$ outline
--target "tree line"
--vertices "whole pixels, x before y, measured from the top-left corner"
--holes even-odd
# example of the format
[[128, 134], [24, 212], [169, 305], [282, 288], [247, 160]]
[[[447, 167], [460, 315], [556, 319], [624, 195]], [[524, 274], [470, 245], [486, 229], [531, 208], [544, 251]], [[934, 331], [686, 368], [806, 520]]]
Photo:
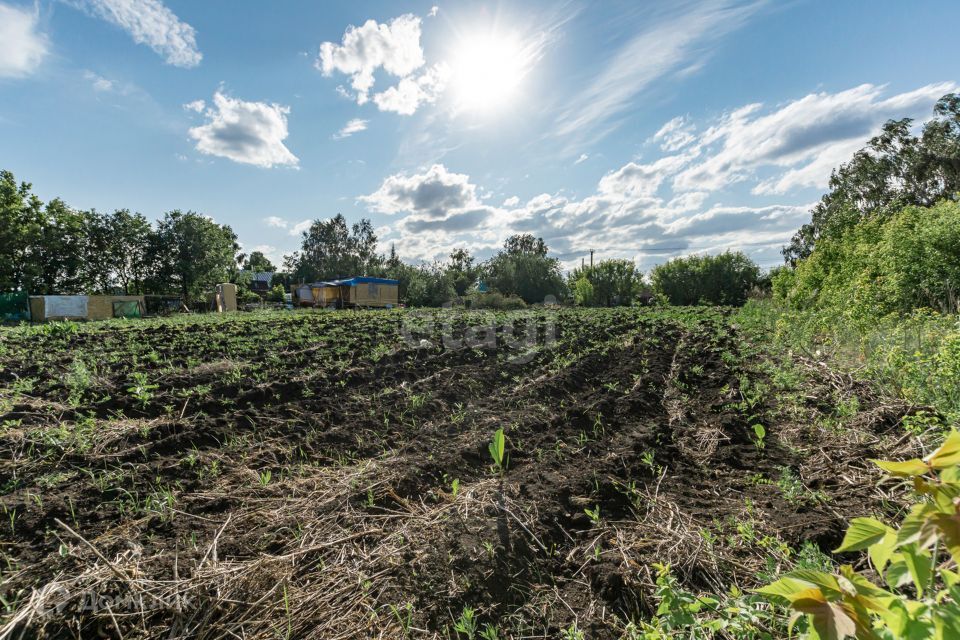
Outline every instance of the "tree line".
[[153, 225], [141, 214], [122, 209], [109, 213], [73, 209], [60, 199], [54, 199], [44, 204], [31, 190], [31, 184], [17, 181], [11, 172], [3, 170], [0, 174], [0, 291], [26, 291], [32, 294], [156, 293], [181, 295], [188, 301], [197, 299], [217, 283], [228, 281], [237, 271], [237, 237], [229, 226], [219, 224], [196, 212], [170, 211]]
[[412, 306], [439, 306], [459, 298], [481, 306], [516, 307], [551, 299], [590, 306], [628, 305], [649, 297], [653, 290], [676, 304], [710, 303], [727, 304], [741, 300], [756, 280], [757, 268], [743, 254], [677, 259], [652, 270], [650, 283], [632, 261], [611, 259], [565, 273], [542, 239], [529, 234], [512, 235], [490, 259], [481, 262], [465, 248], [455, 249], [445, 261], [415, 265], [403, 261], [392, 246], [387, 254], [377, 252], [378, 238], [368, 218], [350, 225], [342, 215], [315, 220], [302, 235], [300, 249], [287, 256], [280, 272], [261, 251], [242, 255], [234, 230], [194, 211], [169, 211], [153, 224], [143, 215], [123, 208], [110, 213], [73, 209], [58, 197], [44, 204], [25, 182], [18, 183], [10, 171], [0, 171], [0, 291], [26, 291], [32, 294], [176, 294], [191, 302], [199, 300], [217, 283], [230, 281], [248, 285], [251, 272], [277, 272], [271, 284], [274, 297], [281, 299], [290, 284], [362, 275], [398, 279], [402, 300]]

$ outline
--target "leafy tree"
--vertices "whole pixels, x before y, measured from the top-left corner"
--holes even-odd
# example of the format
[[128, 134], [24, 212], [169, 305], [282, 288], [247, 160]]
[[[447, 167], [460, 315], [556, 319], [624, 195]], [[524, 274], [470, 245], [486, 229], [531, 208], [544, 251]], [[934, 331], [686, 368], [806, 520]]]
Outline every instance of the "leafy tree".
[[0, 290], [30, 290], [37, 275], [34, 256], [44, 220], [41, 200], [31, 193], [31, 185], [25, 182], [17, 183], [13, 174], [8, 171], [0, 171]]
[[380, 268], [382, 257], [376, 253], [377, 238], [370, 220], [364, 219], [350, 227], [343, 215], [338, 215], [328, 220], [315, 220], [307, 231], [302, 234], [301, 250], [288, 257], [286, 267], [298, 281], [312, 281], [359, 275], [366, 275]]
[[196, 300], [203, 292], [211, 289], [215, 284], [227, 281], [236, 267], [235, 256], [239, 248], [236, 236], [229, 226], [217, 224], [209, 218], [194, 212], [183, 212], [176, 210], [166, 214], [159, 223], [151, 245], [150, 254], [153, 260], [154, 272], [153, 278], [155, 290], [170, 289], [179, 291], [186, 301]]
[[600, 261], [596, 266], [573, 269], [568, 278], [576, 303], [587, 306], [610, 306], [631, 304], [643, 288], [642, 273], [631, 260], [612, 259]]
[[877, 218], [886, 219], [907, 205], [930, 206], [943, 198], [956, 198], [960, 192], [960, 94], [946, 94], [934, 106], [934, 118], [925, 124], [919, 137], [912, 135], [912, 119], [891, 120], [884, 125], [880, 134], [874, 138], [847, 163], [835, 170], [830, 180], [828, 192], [813, 209], [811, 222], [802, 226], [783, 251], [786, 261], [792, 265], [809, 256], [820, 240], [838, 237], [861, 221]]
[[477, 278], [478, 269], [474, 264], [474, 257], [465, 249], [461, 248], [453, 251], [450, 255], [450, 260], [446, 269], [450, 276], [455, 292], [457, 296], [464, 296], [475, 282]]
[[741, 252], [727, 252], [718, 255], [694, 256], [676, 258], [655, 267], [650, 274], [655, 292], [666, 296], [672, 304], [679, 305], [710, 304], [723, 305], [740, 305], [746, 302], [749, 293], [758, 284], [760, 268]]
[[484, 265], [481, 271], [484, 278], [492, 288], [505, 295], [519, 295], [526, 303], [541, 302], [548, 296], [562, 298], [567, 291], [558, 260], [547, 256], [548, 249], [542, 238], [535, 238], [528, 234], [513, 236], [507, 239], [502, 250]]
[[36, 277], [32, 283], [31, 292], [42, 294], [79, 294], [88, 290], [87, 272], [85, 262], [88, 217], [83, 213], [73, 210], [58, 198], [48, 202], [44, 210], [40, 230], [33, 253], [33, 259], [36, 271]]
[[435, 264], [416, 267], [409, 267], [410, 271], [405, 286], [401, 286], [401, 290], [405, 292], [405, 302], [411, 306], [440, 306], [453, 300], [456, 296], [452, 274], [440, 265]]
[[253, 251], [250, 255], [245, 257], [242, 264], [242, 269], [254, 272], [275, 272], [276, 268], [264, 254], [262, 251]]

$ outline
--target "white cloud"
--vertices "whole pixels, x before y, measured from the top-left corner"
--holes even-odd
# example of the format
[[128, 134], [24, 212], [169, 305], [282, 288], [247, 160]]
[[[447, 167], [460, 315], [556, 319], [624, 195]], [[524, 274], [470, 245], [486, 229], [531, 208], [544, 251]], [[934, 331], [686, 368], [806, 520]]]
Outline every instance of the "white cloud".
[[677, 175], [672, 186], [679, 190], [719, 190], [731, 184], [752, 178], [760, 167], [790, 168], [783, 176], [765, 181], [755, 189], [755, 193], [781, 193], [799, 186], [825, 186], [831, 170], [878, 131], [883, 122], [890, 118], [928, 116], [932, 106], [940, 96], [956, 88], [953, 83], [939, 83], [883, 99], [884, 87], [866, 84], [833, 94], [825, 92], [810, 94], [764, 114], [761, 104], [748, 105], [732, 112], [704, 132], [697, 144], [704, 149], [704, 160]]
[[49, 45], [46, 35], [39, 31], [37, 9], [20, 8], [0, 3], [0, 78], [19, 78], [28, 76], [36, 70], [48, 53]]
[[203, 57], [197, 47], [194, 27], [181, 20], [159, 0], [84, 0], [80, 0], [81, 5], [85, 7], [93, 14], [118, 26], [129, 33], [135, 42], [146, 45], [165, 58], [166, 63], [176, 66], [187, 68], [196, 67]]
[[375, 81], [374, 73], [380, 68], [397, 77], [404, 78], [424, 64], [423, 51], [420, 44], [421, 30], [421, 19], [411, 14], [405, 14], [393, 19], [389, 24], [380, 24], [371, 18], [360, 27], [348, 26], [339, 45], [332, 42], [322, 42], [316, 66], [328, 77], [335, 71], [351, 76], [351, 86], [355, 93], [353, 97], [359, 105], [366, 103]]
[[450, 76], [450, 69], [446, 64], [440, 63], [428, 69], [418, 76], [409, 76], [404, 78], [395, 86], [373, 96], [373, 100], [380, 111], [396, 112], [401, 115], [412, 115], [424, 103], [434, 103], [445, 88]]
[[298, 166], [298, 158], [282, 143], [288, 137], [287, 116], [290, 111], [288, 107], [273, 103], [249, 102], [232, 98], [218, 91], [214, 94], [213, 105], [204, 112], [207, 123], [189, 130], [190, 137], [196, 141], [196, 149], [202, 153], [227, 158], [234, 161], [268, 168], [279, 165]]
[[503, 207], [514, 207], [519, 204], [520, 200], [518, 196], [512, 196], [503, 201]]
[[439, 7], [435, 5], [431, 7], [431, 8], [427, 15], [429, 17], [435, 17], [437, 16], [439, 11]]
[[409, 212], [434, 218], [443, 218], [452, 211], [481, 206], [475, 185], [471, 183], [468, 175], [449, 172], [443, 164], [434, 164], [425, 173], [408, 176], [401, 174], [397, 174], [387, 177], [376, 192], [358, 198], [373, 210], [381, 213], [394, 214], [401, 212]]
[[91, 71], [84, 71], [84, 78], [90, 82], [95, 91], [104, 92], [110, 92], [114, 87], [114, 83], [111, 81]]
[[184, 109], [198, 113], [202, 113], [206, 108], [206, 104], [204, 100], [198, 99], [183, 105]]
[[284, 219], [277, 216], [270, 216], [264, 219], [269, 227], [280, 228], [287, 228], [288, 222]]
[[739, 27], [762, 6], [762, 1], [740, 6], [726, 0], [704, 1], [695, 6], [683, 5], [664, 19], [651, 18], [650, 25], [619, 50], [601, 74], [579, 95], [574, 98], [569, 106], [558, 118], [557, 134], [563, 136], [574, 134], [585, 136], [598, 125], [607, 126], [605, 134], [617, 126], [609, 124], [609, 120], [635, 104], [635, 97], [657, 80], [673, 72], [689, 70], [696, 56], [705, 57], [708, 44], [721, 38]]
[[348, 121], [337, 133], [332, 136], [334, 140], [344, 139], [356, 133], [366, 130], [367, 128], [368, 121], [360, 118], [356, 118]]
[[299, 236], [310, 228], [313, 222], [313, 219], [306, 219], [295, 224], [291, 227], [289, 231], [289, 235], [294, 236]]
[[585, 153], [581, 153], [579, 157], [574, 161], [574, 165], [577, 165], [585, 161], [589, 158], [589, 155]]
[[696, 136], [693, 133], [693, 126], [688, 122], [684, 116], [679, 116], [672, 119], [665, 124], [650, 138], [654, 142], [659, 142], [662, 150], [670, 152], [675, 152], [685, 147], [696, 140]]

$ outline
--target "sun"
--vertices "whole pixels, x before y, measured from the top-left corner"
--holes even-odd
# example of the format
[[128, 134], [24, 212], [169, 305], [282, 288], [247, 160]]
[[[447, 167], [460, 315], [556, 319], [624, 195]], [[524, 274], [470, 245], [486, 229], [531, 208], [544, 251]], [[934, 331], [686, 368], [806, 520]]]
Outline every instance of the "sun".
[[485, 33], [465, 36], [456, 44], [452, 65], [452, 81], [457, 107], [464, 110], [481, 111], [491, 111], [505, 106], [516, 96], [529, 65], [529, 55], [517, 38], [505, 34]]

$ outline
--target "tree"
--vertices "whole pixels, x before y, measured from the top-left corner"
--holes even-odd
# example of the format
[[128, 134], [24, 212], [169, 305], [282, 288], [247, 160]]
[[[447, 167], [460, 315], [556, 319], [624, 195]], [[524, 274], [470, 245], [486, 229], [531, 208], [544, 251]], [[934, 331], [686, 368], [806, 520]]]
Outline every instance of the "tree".
[[920, 137], [911, 134], [913, 122], [909, 118], [887, 121], [879, 135], [875, 137], [848, 162], [834, 171], [829, 182], [829, 190], [812, 210], [811, 222], [802, 226], [783, 250], [784, 259], [792, 265], [809, 256], [820, 239], [837, 238], [863, 220], [890, 217], [907, 205], [930, 206], [943, 198], [956, 198], [960, 192], [960, 94], [946, 94], [934, 106], [934, 118], [925, 123]]
[[509, 237], [504, 245], [504, 249], [485, 264], [481, 271], [485, 279], [492, 288], [505, 295], [519, 295], [526, 303], [543, 302], [547, 296], [561, 297], [565, 294], [566, 288], [558, 260], [547, 256], [547, 247], [542, 238], [535, 238], [528, 234]]
[[746, 302], [749, 293], [759, 282], [760, 268], [743, 253], [728, 251], [717, 255], [695, 256], [675, 258], [654, 268], [650, 274], [655, 292], [666, 296], [675, 305], [713, 304], [718, 305], [740, 305]]
[[611, 306], [632, 304], [643, 288], [642, 273], [631, 260], [611, 259], [601, 261], [595, 266], [574, 269], [568, 277], [570, 287], [574, 292], [575, 302], [585, 306]]
[[8, 171], [0, 171], [0, 290], [24, 290], [31, 291], [37, 274], [34, 257], [44, 220], [42, 202], [31, 191], [31, 185], [25, 182], [17, 183], [13, 174]]
[[243, 270], [246, 270], [254, 272], [275, 272], [276, 268], [264, 254], [262, 251], [254, 251], [244, 259], [242, 266]]
[[149, 266], [147, 256], [154, 231], [145, 217], [139, 213], [132, 213], [125, 208], [114, 212], [109, 219], [110, 241], [110, 265], [114, 280], [127, 294], [144, 293], [145, 282], [149, 273]]
[[445, 270], [449, 273], [453, 287], [457, 296], [464, 296], [477, 279], [477, 269], [474, 265], [474, 257], [465, 249], [461, 248], [453, 251], [450, 255], [450, 260]]
[[218, 283], [227, 281], [236, 266], [235, 257], [239, 248], [236, 236], [229, 226], [217, 224], [209, 218], [191, 211], [186, 213], [176, 210], [166, 214], [158, 224], [157, 231], [152, 240], [150, 252], [154, 269], [153, 279], [155, 290], [177, 290], [189, 303]]
[[42, 294], [80, 294], [90, 289], [85, 261], [88, 229], [88, 216], [72, 209], [57, 197], [48, 202], [44, 210], [39, 234], [36, 239], [36, 245], [32, 253], [36, 274], [31, 291]]
[[383, 258], [376, 253], [377, 238], [371, 222], [365, 218], [349, 227], [343, 215], [338, 215], [328, 220], [315, 220], [307, 231], [302, 234], [301, 250], [287, 257], [286, 269], [299, 281], [312, 281], [359, 275], [366, 275], [379, 268]]

